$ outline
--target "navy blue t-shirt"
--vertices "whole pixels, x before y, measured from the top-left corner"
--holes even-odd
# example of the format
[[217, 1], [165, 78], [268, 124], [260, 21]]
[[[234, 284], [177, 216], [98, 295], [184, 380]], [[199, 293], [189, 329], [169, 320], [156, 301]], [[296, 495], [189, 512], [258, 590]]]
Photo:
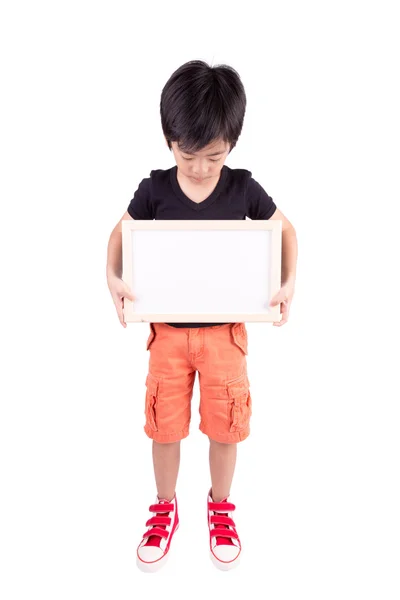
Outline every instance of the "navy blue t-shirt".
[[[245, 169], [232, 169], [224, 164], [221, 170], [219, 181], [213, 191], [206, 199], [198, 203], [193, 201], [184, 194], [177, 180], [177, 166], [164, 170], [160, 169], [151, 171], [150, 177], [143, 179], [136, 190], [127, 210], [131, 218], [139, 220], [212, 220], [244, 220], [248, 217], [257, 220], [265, 220], [270, 218], [276, 210], [276, 205], [260, 184], [252, 178], [252, 173]], [[224, 323], [166, 323], [175, 327], [208, 327]]]

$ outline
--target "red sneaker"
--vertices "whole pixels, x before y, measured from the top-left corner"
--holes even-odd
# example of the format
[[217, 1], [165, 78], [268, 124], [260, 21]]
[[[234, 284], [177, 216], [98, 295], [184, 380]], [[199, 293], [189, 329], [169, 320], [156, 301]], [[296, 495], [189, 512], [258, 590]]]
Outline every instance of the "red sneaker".
[[172, 538], [179, 525], [178, 510], [176, 495], [171, 501], [163, 499], [156, 498], [156, 503], [150, 506], [149, 509], [153, 516], [146, 522], [147, 530], [143, 536], [143, 538], [137, 549], [137, 565], [140, 570], [147, 572], [154, 572], [164, 565], [167, 559]]
[[233, 503], [228, 502], [228, 497], [221, 502], [215, 503], [212, 498], [210, 489], [208, 496], [208, 523], [210, 535], [210, 556], [213, 563], [216, 567], [222, 570], [228, 570], [233, 568], [238, 565], [241, 552], [241, 545], [235, 524], [232, 518], [232, 514], [236, 507]]

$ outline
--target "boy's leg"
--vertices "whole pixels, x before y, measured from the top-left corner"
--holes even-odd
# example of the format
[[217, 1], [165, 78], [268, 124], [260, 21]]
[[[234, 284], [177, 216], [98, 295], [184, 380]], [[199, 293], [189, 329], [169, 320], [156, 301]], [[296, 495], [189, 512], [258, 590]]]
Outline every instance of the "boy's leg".
[[153, 440], [153, 446], [152, 450], [154, 471], [156, 482], [158, 498], [171, 501], [175, 494], [176, 484], [178, 475], [180, 460], [180, 441], [172, 443], [159, 443]]
[[233, 323], [207, 328], [207, 331], [199, 333], [196, 365], [199, 371], [199, 375], [201, 395], [200, 410], [201, 417], [200, 430], [208, 436], [210, 441], [209, 459], [212, 484], [212, 495], [214, 502], [219, 502], [229, 496], [236, 463], [237, 451], [237, 443], [247, 438], [250, 430], [249, 425], [252, 410], [246, 359], [248, 344], [247, 330], [244, 323]]
[[236, 463], [237, 443], [247, 438], [250, 432], [249, 424], [252, 410], [252, 404], [247, 373], [247, 333], [244, 322], [211, 327], [200, 333], [197, 340], [195, 365], [199, 371], [200, 391], [200, 411], [201, 417], [200, 430], [210, 438], [210, 466], [212, 487], [208, 494], [207, 504], [208, 508], [208, 524], [210, 536], [210, 555], [215, 567], [224, 570], [231, 569], [238, 564], [241, 553], [241, 545], [233, 516], [236, 507], [229, 499], [231, 485]]
[[229, 496], [236, 463], [237, 451], [237, 443], [226, 444], [218, 442], [210, 438], [209, 458], [212, 487], [212, 497], [215, 502], [220, 502]]
[[153, 441], [152, 449], [154, 470], [157, 489], [157, 500], [149, 508], [152, 515], [146, 522], [147, 529], [137, 550], [137, 563], [139, 568], [145, 571], [155, 571], [164, 564], [168, 556], [172, 538], [179, 525], [178, 506], [175, 490], [180, 460], [180, 441], [188, 435], [191, 409], [191, 402], [195, 373], [188, 354], [188, 333], [186, 328], [176, 328], [160, 323], [151, 324], [151, 333], [147, 342], [147, 349], [150, 350], [149, 370], [146, 380], [146, 391], [145, 408], [146, 420], [144, 428], [146, 433]]
[[146, 415], [145, 432], [153, 440], [152, 449], [153, 464], [158, 497], [169, 500], [174, 498], [180, 462], [180, 440], [188, 436], [191, 411], [191, 403], [195, 373], [188, 354], [188, 333], [187, 328], [176, 328], [160, 323], [152, 323], [151, 332], [147, 342], [147, 348], [150, 352], [149, 365], [149, 370], [146, 381], [147, 390], [145, 411]]

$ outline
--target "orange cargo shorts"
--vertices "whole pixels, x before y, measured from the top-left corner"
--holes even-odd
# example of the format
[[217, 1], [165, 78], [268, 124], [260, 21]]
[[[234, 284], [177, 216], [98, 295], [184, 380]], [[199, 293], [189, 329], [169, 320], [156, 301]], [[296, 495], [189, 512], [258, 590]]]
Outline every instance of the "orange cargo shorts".
[[199, 429], [213, 440], [224, 443], [234, 443], [244, 440], [250, 433], [249, 424], [252, 408], [247, 371], [248, 338], [245, 323], [231, 323], [207, 327], [193, 328], [186, 327], [178, 328], [162, 323], [150, 323], [151, 331], [147, 341], [147, 348], [150, 352], [149, 365], [146, 383], [145, 411], [146, 419], [144, 430], [148, 437], [160, 443], [169, 443], [178, 441], [188, 436], [191, 416], [191, 402], [196, 370], [199, 374], [200, 400], [199, 410], [201, 419]]

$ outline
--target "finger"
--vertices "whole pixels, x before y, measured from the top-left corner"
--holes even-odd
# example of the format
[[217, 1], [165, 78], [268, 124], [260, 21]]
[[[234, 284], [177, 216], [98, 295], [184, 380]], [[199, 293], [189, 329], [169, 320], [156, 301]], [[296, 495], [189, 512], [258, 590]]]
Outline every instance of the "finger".
[[117, 305], [116, 305], [118, 317], [121, 324], [121, 325], [125, 326], [123, 311], [123, 305], [122, 301], [119, 301]]
[[124, 288], [122, 296], [127, 298], [132, 301], [132, 302], [136, 300], [136, 298], [133, 293], [127, 285], [125, 285]]
[[281, 302], [282, 301], [280, 297], [281, 296], [277, 296], [273, 298], [270, 302], [270, 306], [275, 306]]
[[120, 320], [121, 325], [125, 327], [125, 324], [123, 316], [120, 313], [118, 316], [119, 318], [119, 322]]
[[122, 323], [125, 328], [126, 326], [126, 325], [124, 313], [124, 298], [122, 298], [122, 303], [121, 301], [122, 307], [122, 311], [121, 309], [122, 317]]
[[274, 322], [274, 325], [277, 326], [281, 326], [286, 323], [288, 319], [288, 315], [287, 311], [283, 311], [281, 316], [281, 320], [277, 322]]
[[275, 323], [274, 324], [275, 326], [280, 327], [286, 323], [287, 321], [286, 319], [282, 319], [282, 321]]
[[287, 292], [284, 290], [282, 290], [276, 294], [272, 299], [270, 302], [270, 306], [275, 306], [283, 302], [287, 302], [288, 300]]
[[[280, 322], [281, 321], [277, 321], [272, 323], [275, 325], [278, 325]], [[281, 315], [282, 312], [282, 303], [279, 308], [280, 312]]]

